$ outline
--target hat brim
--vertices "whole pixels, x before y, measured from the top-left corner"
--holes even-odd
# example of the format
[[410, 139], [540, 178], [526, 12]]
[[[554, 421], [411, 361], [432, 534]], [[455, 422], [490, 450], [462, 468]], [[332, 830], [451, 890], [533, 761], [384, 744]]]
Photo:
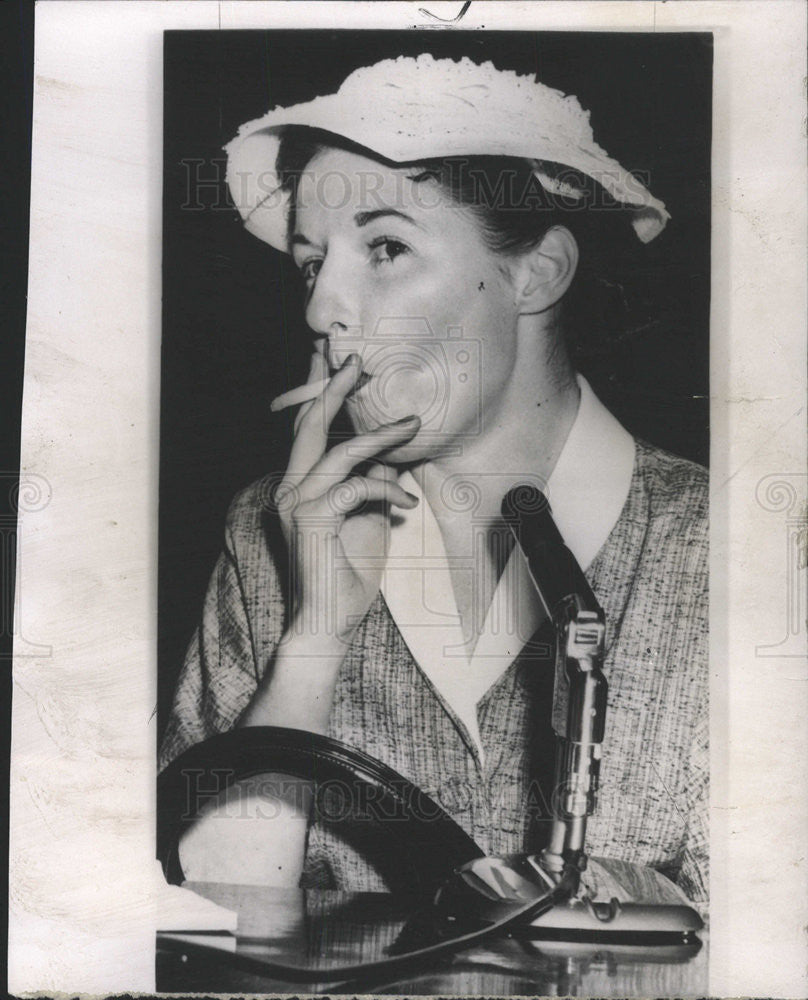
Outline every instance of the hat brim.
[[[261, 118], [244, 124], [227, 147], [227, 180], [232, 198], [248, 231], [277, 249], [288, 252], [289, 192], [281, 187], [276, 168], [282, 133], [290, 128], [313, 129], [341, 138], [387, 162], [404, 165], [435, 158], [479, 155], [508, 156], [561, 165], [594, 179], [618, 203], [633, 211], [632, 223], [641, 241], [648, 242], [661, 232], [670, 217], [663, 203], [652, 196], [645, 186], [594, 142], [587, 115], [576, 101], [533, 81], [464, 60], [459, 63], [420, 59], [381, 64], [354, 72], [337, 92], [290, 108], [276, 108]], [[445, 84], [438, 96], [426, 88], [424, 74], [436, 71], [440, 62], [440, 81], [455, 72], [467, 86]], [[494, 85], [469, 87], [469, 82], [487, 74], [510, 91], [504, 97]], [[537, 169], [536, 176], [545, 187], [559, 193], [552, 179]], [[360, 85], [362, 75], [378, 75], [373, 87]]]

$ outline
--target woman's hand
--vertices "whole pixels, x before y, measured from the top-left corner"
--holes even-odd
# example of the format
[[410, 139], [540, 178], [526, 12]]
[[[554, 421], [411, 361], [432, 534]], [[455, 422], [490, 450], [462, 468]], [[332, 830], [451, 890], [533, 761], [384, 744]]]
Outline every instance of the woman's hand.
[[[417, 417], [380, 427], [326, 450], [329, 427], [361, 372], [358, 356], [350, 357], [318, 397], [305, 405], [298, 416], [288, 467], [275, 492], [275, 501], [290, 553], [293, 599], [290, 619], [272, 662], [240, 721], [240, 726], [274, 725], [326, 732], [338, 672], [351, 638], [377, 594], [386, 558], [390, 504], [412, 509], [418, 500], [398, 485], [395, 470], [372, 460], [387, 450], [411, 440], [421, 425]], [[318, 352], [311, 362], [310, 381], [320, 380], [328, 376], [326, 361]], [[353, 472], [359, 463], [370, 463], [362, 476]]]
[[[293, 571], [294, 607], [289, 631], [296, 635], [307, 635], [330, 646], [332, 640], [346, 645], [377, 594], [386, 555], [390, 504], [412, 509], [418, 500], [398, 485], [396, 471], [372, 460], [385, 451], [411, 440], [421, 425], [416, 415], [381, 427], [341, 443], [326, 451], [329, 428], [349, 392], [354, 388], [361, 369], [359, 356], [352, 354], [332, 378], [321, 395], [305, 406], [296, 423], [296, 432], [287, 470], [274, 495], [290, 554]], [[328, 375], [323, 355], [315, 352], [309, 378], [317, 380]], [[355, 466], [371, 462], [362, 476], [354, 473]]]

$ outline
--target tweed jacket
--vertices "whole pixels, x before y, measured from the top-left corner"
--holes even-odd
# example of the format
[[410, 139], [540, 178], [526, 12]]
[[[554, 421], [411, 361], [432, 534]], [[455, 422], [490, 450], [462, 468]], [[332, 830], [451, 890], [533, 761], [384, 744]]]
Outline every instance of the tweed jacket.
[[[697, 905], [707, 901], [708, 714], [707, 687], [707, 472], [701, 467], [637, 440], [628, 493], [616, 523], [585, 572], [607, 619], [605, 672], [610, 686], [598, 808], [588, 827], [588, 853], [652, 866], [675, 880]], [[385, 761], [436, 800], [489, 854], [540, 849], [549, 830], [553, 748], [549, 720], [552, 689], [552, 653], [543, 642], [529, 642], [475, 705], [482, 755], [463, 724], [418, 665], [380, 592], [356, 631], [338, 677], [328, 734]], [[266, 508], [267, 481], [258, 481], [235, 497], [227, 518], [224, 547], [208, 588], [201, 622], [190, 644], [161, 750], [161, 768], [192, 745], [235, 725], [272, 660], [286, 623], [284, 547], [276, 517]], [[304, 884], [362, 890], [386, 888], [373, 863], [314, 820], [308, 838]]]

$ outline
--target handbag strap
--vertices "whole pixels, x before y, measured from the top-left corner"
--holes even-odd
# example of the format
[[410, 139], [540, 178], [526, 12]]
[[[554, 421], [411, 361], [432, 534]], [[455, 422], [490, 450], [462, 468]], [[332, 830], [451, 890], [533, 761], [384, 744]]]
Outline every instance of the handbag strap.
[[178, 849], [180, 838], [195, 819], [200, 805], [236, 783], [263, 774], [283, 774], [314, 783], [315, 817], [370, 854], [374, 864], [392, 890], [433, 893], [455, 867], [484, 855], [479, 846], [434, 800], [389, 766], [359, 750], [324, 735], [280, 727], [247, 727], [216, 735], [186, 751], [159, 775], [157, 789], [158, 855], [168, 882], [178, 884], [184, 880]]

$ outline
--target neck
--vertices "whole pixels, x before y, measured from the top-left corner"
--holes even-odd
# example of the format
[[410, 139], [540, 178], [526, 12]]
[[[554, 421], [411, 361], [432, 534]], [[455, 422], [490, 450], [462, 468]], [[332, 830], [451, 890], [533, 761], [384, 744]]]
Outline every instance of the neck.
[[415, 466], [412, 471], [443, 530], [457, 530], [457, 526], [470, 520], [493, 527], [499, 520], [502, 497], [514, 485], [527, 481], [543, 489], [551, 475], [577, 415], [580, 393], [573, 371], [565, 366], [562, 372], [553, 371], [552, 366], [518, 358], [506, 389], [499, 397], [495, 406], [487, 408], [480, 434], [457, 441], [452, 452]]

